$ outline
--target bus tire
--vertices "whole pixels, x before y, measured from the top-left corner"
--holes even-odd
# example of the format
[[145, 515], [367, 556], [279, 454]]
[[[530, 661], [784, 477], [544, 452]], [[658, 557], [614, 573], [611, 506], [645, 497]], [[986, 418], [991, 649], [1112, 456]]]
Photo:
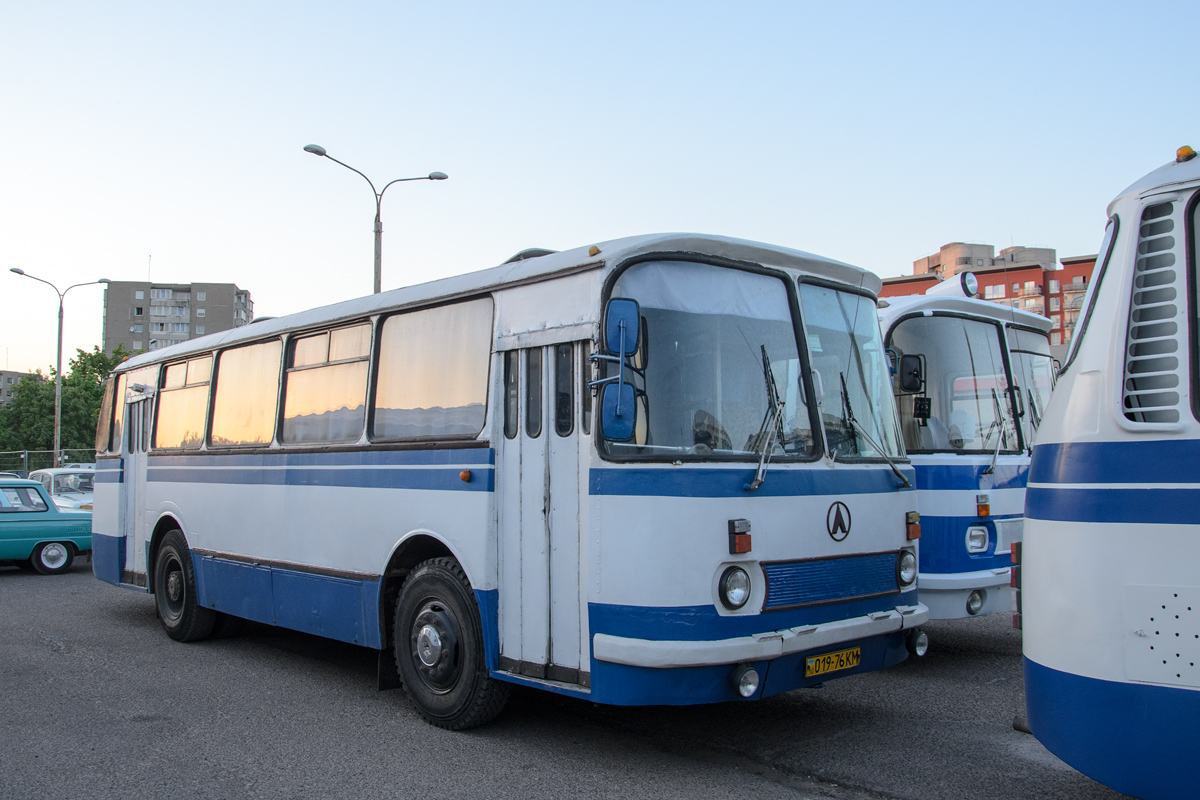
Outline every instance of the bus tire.
[[71, 567], [74, 557], [74, 548], [70, 542], [45, 542], [36, 546], [30, 558], [30, 562], [35, 570], [40, 573], [46, 575], [65, 573]]
[[159, 620], [167, 634], [176, 641], [189, 642], [206, 638], [211, 633], [216, 620], [216, 612], [198, 605], [194, 570], [189, 549], [181, 531], [175, 529], [166, 533], [159, 546], [155, 562], [154, 596]]
[[407, 694], [427, 722], [449, 730], [464, 730], [485, 724], [499, 714], [508, 698], [510, 685], [490, 677], [485, 663], [481, 619], [472, 588], [461, 566], [454, 558], [442, 557], [425, 561], [415, 567], [403, 584], [397, 601], [393, 625], [393, 639], [397, 668]]

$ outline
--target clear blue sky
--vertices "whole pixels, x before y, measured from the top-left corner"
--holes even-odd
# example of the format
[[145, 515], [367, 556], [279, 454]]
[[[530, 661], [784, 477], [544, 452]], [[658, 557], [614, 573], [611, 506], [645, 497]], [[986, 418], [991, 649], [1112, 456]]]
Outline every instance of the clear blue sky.
[[[888, 276], [910, 272], [912, 261], [956, 240], [1055, 247], [1060, 257], [1096, 252], [1109, 199], [1187, 142], [1200, 147], [1200, 107], [1191, 91], [1198, 52], [1194, 3], [744, 3], [664, 2], [560, 3], [64, 2], [8, 3], [0, 31], [3, 133], [0, 143], [0, 368], [43, 369], [54, 361], [56, 299], [49, 288], [7, 272], [15, 266], [64, 286], [101, 277], [154, 281], [232, 281], [252, 293], [258, 315], [279, 315], [371, 292], [373, 198], [361, 177], [300, 149], [312, 141], [382, 183], [441, 169], [451, 180], [393, 185], [384, 204], [384, 289], [494, 265], [527, 246], [566, 248], [640, 232], [701, 231], [768, 241], [834, 257]], [[67, 296], [65, 353], [100, 343], [102, 288], [77, 288]]]

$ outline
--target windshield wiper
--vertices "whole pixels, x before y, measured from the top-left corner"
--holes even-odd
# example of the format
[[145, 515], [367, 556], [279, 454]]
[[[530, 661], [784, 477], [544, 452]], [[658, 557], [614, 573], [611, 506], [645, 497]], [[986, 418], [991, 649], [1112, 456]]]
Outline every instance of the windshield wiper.
[[996, 416], [984, 437], [984, 446], [994, 429], [998, 431], [997, 442], [990, 465], [982, 474], [987, 475], [994, 473], [1001, 445], [1005, 437], [1007, 418], [1004, 413], [995, 388], [991, 390]]
[[753, 481], [743, 487], [748, 491], [757, 490], [763, 484], [772, 449], [772, 439], [778, 433], [781, 444], [785, 438], [782, 426], [782, 416], [785, 403], [780, 396], [765, 345], [761, 345], [762, 366], [768, 401], [768, 407], [755, 442], [762, 450], [759, 463]]
[[855, 419], [843, 373], [839, 373], [843, 405], [843, 420], [848, 421], [853, 430], [867, 442], [886, 462], [894, 473], [902, 482], [905, 488], [912, 488], [912, 484], [909, 480], [900, 470], [884, 450]]

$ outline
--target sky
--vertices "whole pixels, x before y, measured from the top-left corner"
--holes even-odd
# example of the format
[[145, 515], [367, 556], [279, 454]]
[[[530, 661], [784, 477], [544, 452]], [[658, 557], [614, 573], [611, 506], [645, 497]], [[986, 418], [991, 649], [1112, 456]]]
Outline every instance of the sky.
[[[847, 261], [885, 277], [911, 273], [913, 261], [952, 241], [1054, 247], [1060, 258], [1097, 252], [1109, 200], [1138, 177], [1168, 161], [1182, 144], [1200, 147], [1200, 104], [1186, 94], [1197, 57], [1193, 3], [1001, 3], [611, 2], [233, 2], [70, 2], [6, 3], [0, 37], [0, 369], [47, 371], [55, 362], [57, 297], [50, 287], [8, 272], [13, 266], [64, 288], [99, 279], [234, 283], [251, 293], [257, 316], [277, 316], [371, 293], [374, 199], [361, 176], [301, 149], [314, 142], [376, 183], [444, 171], [450, 180], [396, 183], [383, 195], [383, 288], [388, 289], [493, 266], [526, 247], [565, 249], [643, 232], [692, 231], [761, 240]], [[103, 288], [88, 284], [65, 296], [64, 359], [101, 343]]]

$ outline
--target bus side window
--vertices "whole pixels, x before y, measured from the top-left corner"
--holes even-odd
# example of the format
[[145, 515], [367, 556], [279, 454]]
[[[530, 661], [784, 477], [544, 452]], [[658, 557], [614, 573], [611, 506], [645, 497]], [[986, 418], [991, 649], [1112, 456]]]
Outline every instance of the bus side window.
[[574, 400], [573, 394], [574, 384], [573, 344], [560, 344], [554, 347], [554, 363], [555, 379], [554, 383], [555, 401], [555, 431], [558, 436], [563, 437], [570, 435], [574, 426], [573, 422]]
[[542, 348], [531, 348], [526, 351], [526, 433], [531, 438], [537, 438], [541, 435], [542, 423]]
[[517, 435], [519, 422], [518, 415], [519, 388], [518, 375], [518, 351], [511, 350], [504, 353], [504, 402], [505, 406], [504, 419], [504, 434], [506, 438], [512, 439]]

